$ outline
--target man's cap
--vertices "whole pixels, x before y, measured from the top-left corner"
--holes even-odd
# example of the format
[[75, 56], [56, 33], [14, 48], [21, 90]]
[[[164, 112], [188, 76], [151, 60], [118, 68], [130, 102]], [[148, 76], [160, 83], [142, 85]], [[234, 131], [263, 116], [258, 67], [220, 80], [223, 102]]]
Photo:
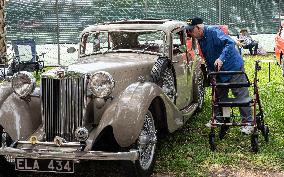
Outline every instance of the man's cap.
[[192, 17], [194, 18], [190, 18], [186, 20], [187, 26], [185, 27], [188, 31], [189, 30], [193, 29], [195, 25], [202, 24], [203, 23], [203, 19], [199, 17]]

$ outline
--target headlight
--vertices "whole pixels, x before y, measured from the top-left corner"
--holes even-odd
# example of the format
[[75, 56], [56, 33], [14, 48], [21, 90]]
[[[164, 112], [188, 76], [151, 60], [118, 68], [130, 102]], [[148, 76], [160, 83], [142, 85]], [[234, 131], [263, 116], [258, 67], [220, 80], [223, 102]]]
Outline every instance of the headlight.
[[32, 74], [28, 72], [24, 71], [23, 71], [15, 74], [12, 79], [12, 86], [13, 90], [20, 98], [24, 98], [29, 95], [34, 91], [36, 83], [36, 80]]
[[112, 92], [113, 89], [115, 85], [115, 83], [112, 77], [108, 72], [100, 71], [98, 72], [97, 72], [92, 75], [91, 74], [90, 83], [90, 87], [91, 91], [96, 97], [103, 98], [109, 96]]

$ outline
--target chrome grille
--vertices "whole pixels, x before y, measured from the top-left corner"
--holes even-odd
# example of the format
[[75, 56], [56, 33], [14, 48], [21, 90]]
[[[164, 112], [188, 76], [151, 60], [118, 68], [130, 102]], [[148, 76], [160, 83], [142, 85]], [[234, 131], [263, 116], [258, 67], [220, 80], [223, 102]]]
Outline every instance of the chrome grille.
[[54, 137], [58, 136], [62, 137], [68, 141], [74, 141], [75, 139], [74, 132], [76, 128], [82, 126], [83, 122], [83, 118], [86, 106], [85, 96], [86, 90], [85, 80], [83, 76], [79, 78], [68, 78], [60, 79], [46, 78], [42, 78], [41, 86], [42, 96], [42, 113], [44, 125], [46, 136], [46, 141], [53, 141]]

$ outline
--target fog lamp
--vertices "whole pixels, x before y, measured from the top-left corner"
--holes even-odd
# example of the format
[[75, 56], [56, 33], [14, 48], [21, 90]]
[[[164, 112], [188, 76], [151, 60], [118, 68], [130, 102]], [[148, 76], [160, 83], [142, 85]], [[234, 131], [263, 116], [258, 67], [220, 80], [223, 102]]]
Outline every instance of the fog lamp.
[[84, 127], [78, 127], [75, 131], [75, 136], [78, 141], [82, 142], [87, 140], [89, 136], [89, 134], [88, 130]]

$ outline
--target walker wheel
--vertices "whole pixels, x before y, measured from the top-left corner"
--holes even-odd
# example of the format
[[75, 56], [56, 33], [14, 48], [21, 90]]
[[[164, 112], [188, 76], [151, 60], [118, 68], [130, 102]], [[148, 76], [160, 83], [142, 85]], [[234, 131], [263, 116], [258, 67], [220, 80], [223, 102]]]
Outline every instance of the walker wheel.
[[219, 132], [218, 136], [219, 134], [219, 139], [222, 140], [227, 133], [227, 132], [229, 128], [228, 126], [222, 125], [220, 128]]
[[253, 152], [257, 153], [258, 151], [258, 134], [255, 133], [251, 135], [251, 147]]
[[269, 142], [269, 127], [267, 125], [263, 125], [262, 130], [262, 135], [263, 135], [266, 142]]
[[215, 151], [216, 150], [215, 139], [215, 133], [213, 132], [212, 131], [209, 135], [209, 142], [211, 151]]

